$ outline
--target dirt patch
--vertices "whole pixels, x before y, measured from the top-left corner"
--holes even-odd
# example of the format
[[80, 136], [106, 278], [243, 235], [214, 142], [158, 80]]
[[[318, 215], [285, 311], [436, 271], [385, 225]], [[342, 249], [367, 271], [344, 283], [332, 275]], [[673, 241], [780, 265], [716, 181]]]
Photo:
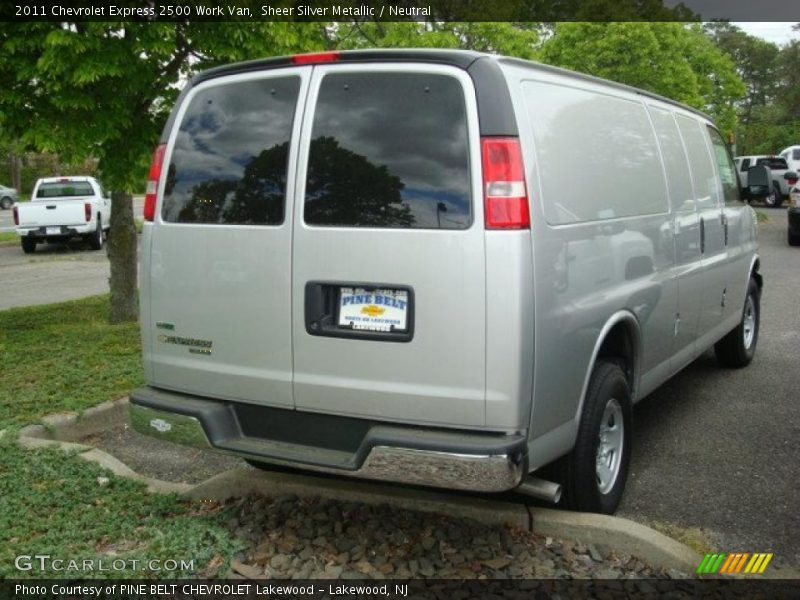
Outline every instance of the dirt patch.
[[249, 467], [246, 462], [238, 458], [228, 456], [215, 451], [199, 449], [175, 444], [139, 434], [126, 423], [112, 429], [85, 438], [79, 441], [105, 451], [122, 461], [136, 472], [147, 477], [176, 482], [195, 484], [205, 480], [229, 469]]

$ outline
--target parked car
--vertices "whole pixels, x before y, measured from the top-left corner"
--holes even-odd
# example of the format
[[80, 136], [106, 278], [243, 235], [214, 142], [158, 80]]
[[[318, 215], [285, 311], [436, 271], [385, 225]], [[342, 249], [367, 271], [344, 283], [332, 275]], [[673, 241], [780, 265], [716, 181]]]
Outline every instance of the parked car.
[[754, 211], [741, 201], [734, 164], [718, 130], [705, 114], [648, 92], [538, 63], [466, 51], [371, 50], [274, 58], [216, 68], [193, 77], [174, 109], [154, 154], [145, 200], [141, 271], [142, 343], [147, 385], [131, 393], [130, 415], [137, 430], [167, 440], [213, 447], [261, 465], [283, 465], [350, 476], [486, 492], [513, 490], [557, 502], [581, 510], [612, 513], [622, 497], [631, 453], [632, 406], [713, 345], [721, 364], [741, 368], [752, 360], [758, 339], [761, 284]]
[[780, 151], [779, 155], [786, 160], [790, 170], [800, 173], [800, 145], [792, 145]]
[[789, 182], [783, 177], [789, 170], [786, 158], [773, 156], [760, 155], [756, 156], [742, 156], [734, 158], [740, 180], [740, 184], [745, 189], [748, 185], [748, 168], [755, 166], [766, 166], [772, 171], [772, 187], [769, 194], [763, 199], [766, 206], [773, 207], [777, 207], [781, 205], [784, 199], [788, 197], [790, 186]]
[[16, 189], [6, 186], [0, 185], [0, 209], [10, 209], [14, 203], [18, 201], [18, 193]]
[[787, 211], [788, 227], [788, 243], [792, 246], [800, 246], [800, 186], [795, 185], [791, 190], [789, 204]]
[[76, 236], [80, 236], [87, 240], [92, 249], [97, 250], [102, 248], [105, 234], [109, 228], [111, 206], [110, 201], [99, 182], [92, 177], [73, 176], [45, 178], [39, 179], [34, 186], [30, 202], [14, 205], [14, 221], [17, 232], [20, 236], [22, 248], [25, 253], [34, 253], [37, 243], [64, 241]]

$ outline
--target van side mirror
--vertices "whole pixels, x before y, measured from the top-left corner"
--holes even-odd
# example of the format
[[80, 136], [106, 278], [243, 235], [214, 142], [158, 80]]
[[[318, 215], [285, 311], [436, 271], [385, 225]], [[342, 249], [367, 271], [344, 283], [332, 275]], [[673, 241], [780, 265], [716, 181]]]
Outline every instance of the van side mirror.
[[748, 174], [747, 197], [751, 199], [762, 198], [769, 196], [771, 188], [771, 170], [767, 167], [763, 165], [758, 165], [748, 168]]

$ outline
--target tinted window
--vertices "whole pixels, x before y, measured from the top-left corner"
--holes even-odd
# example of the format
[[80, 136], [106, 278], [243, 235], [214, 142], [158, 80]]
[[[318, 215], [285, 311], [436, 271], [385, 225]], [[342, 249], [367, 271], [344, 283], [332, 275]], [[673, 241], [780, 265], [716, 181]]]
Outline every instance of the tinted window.
[[667, 181], [674, 210], [683, 211], [694, 211], [694, 199], [689, 168], [679, 133], [672, 113], [666, 110], [650, 106], [650, 111], [657, 137], [664, 160], [667, 176]]
[[708, 130], [711, 138], [715, 159], [722, 183], [724, 199], [727, 204], [740, 201], [738, 181], [734, 165], [724, 141], [718, 131], [709, 127]]
[[800, 160], [800, 148], [797, 148], [792, 151], [792, 159], [795, 160]]
[[788, 166], [785, 160], [781, 158], [761, 158], [756, 160], [756, 165], [763, 165], [776, 170], [787, 169]]
[[524, 82], [526, 106], [534, 137], [546, 219], [549, 223], [558, 224], [667, 212], [669, 207], [662, 166], [655, 137], [645, 108], [641, 103], [591, 91], [539, 82]]
[[172, 222], [218, 224], [278, 224], [283, 223], [287, 174], [289, 141], [300, 82], [296, 76], [220, 85], [198, 92], [191, 101], [180, 126], [168, 171], [162, 213], [164, 220]]
[[52, 198], [82, 196], [93, 196], [94, 192], [90, 184], [87, 182], [73, 181], [75, 182], [63, 182], [43, 183], [38, 187], [36, 198]]
[[441, 75], [405, 73], [340, 73], [326, 75], [322, 82], [314, 115], [305, 192], [304, 219], [308, 224], [335, 226], [464, 229], [471, 221], [467, 123], [462, 86], [455, 78]]
[[746, 172], [749, 168], [751, 160], [748, 158], [741, 160], [741, 165], [740, 169], [742, 172]]
[[711, 208], [717, 206], [719, 201], [719, 192], [717, 176], [713, 166], [704, 135], [701, 126], [695, 119], [681, 115], [677, 115], [677, 120], [686, 148], [697, 196], [696, 200], [699, 208]]

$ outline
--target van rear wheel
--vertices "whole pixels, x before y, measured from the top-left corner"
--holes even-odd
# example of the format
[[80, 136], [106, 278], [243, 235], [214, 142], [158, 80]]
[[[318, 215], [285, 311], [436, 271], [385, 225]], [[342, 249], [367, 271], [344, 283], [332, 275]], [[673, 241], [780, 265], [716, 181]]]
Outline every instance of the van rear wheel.
[[749, 284], [740, 322], [738, 326], [730, 332], [715, 345], [715, 351], [718, 361], [724, 366], [735, 368], [742, 368], [750, 363], [755, 353], [760, 325], [760, 291], [755, 279], [751, 277]]
[[592, 372], [587, 390], [576, 442], [572, 452], [560, 460], [561, 481], [564, 488], [562, 503], [566, 508], [587, 512], [613, 514], [621, 499], [628, 473], [631, 449], [632, 411], [631, 392], [624, 372], [618, 364], [606, 361], [599, 361]]

